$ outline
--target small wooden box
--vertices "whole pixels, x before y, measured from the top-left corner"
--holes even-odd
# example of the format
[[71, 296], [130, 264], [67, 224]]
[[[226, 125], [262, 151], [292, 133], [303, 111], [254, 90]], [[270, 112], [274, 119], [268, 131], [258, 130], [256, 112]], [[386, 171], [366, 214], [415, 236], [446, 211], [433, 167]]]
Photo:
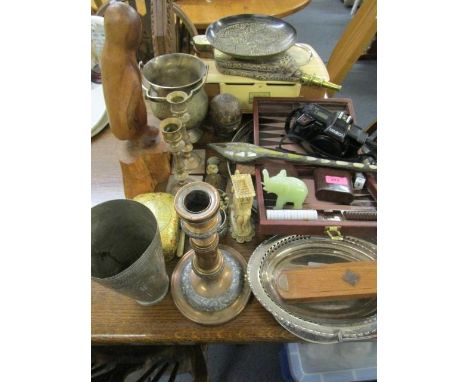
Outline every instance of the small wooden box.
[[[304, 181], [309, 189], [309, 193], [304, 204], [304, 209], [329, 210], [360, 210], [364, 207], [377, 206], [377, 185], [376, 176], [368, 174], [364, 190], [355, 193], [355, 200], [358, 200], [360, 205], [340, 205], [335, 203], [316, 200], [315, 194], [315, 186], [312, 166], [296, 165], [278, 160], [269, 160], [255, 166], [255, 185], [257, 196], [259, 220], [258, 232], [262, 234], [314, 234], [321, 235], [326, 233], [328, 227], [338, 227], [342, 235], [348, 235], [372, 239], [376, 237], [377, 229], [377, 221], [344, 220], [341, 216], [340, 220], [335, 220], [337, 216], [325, 219], [322, 215], [319, 220], [268, 220], [266, 216], [266, 210], [273, 207], [276, 198], [275, 194], [269, 194], [263, 191], [261, 170], [267, 168], [271, 176], [275, 176], [281, 169], [286, 169], [288, 176], [298, 177]], [[279, 141], [284, 134], [284, 128], [285, 120], [292, 111], [309, 103], [316, 103], [333, 111], [344, 111], [355, 119], [355, 114], [351, 99], [340, 98], [326, 99], [284, 98], [255, 98], [253, 108], [254, 132], [254, 143], [260, 146], [273, 149], [277, 149]], [[290, 141], [285, 141], [284, 148], [305, 154], [301, 147]]]

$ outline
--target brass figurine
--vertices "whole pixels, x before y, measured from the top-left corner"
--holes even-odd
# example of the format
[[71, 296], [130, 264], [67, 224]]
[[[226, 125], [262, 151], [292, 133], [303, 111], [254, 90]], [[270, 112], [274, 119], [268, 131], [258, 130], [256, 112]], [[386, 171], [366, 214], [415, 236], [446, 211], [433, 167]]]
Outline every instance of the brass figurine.
[[227, 181], [225, 177], [219, 173], [219, 169], [218, 164], [219, 166], [220, 161], [218, 157], [209, 157], [207, 163], [205, 181], [213, 186], [219, 190], [225, 190]]
[[231, 247], [218, 244], [219, 240], [218, 231], [221, 218], [219, 213], [220, 205], [220, 195], [214, 187], [204, 182], [194, 182], [181, 187], [175, 197], [175, 208], [181, 220], [181, 227], [190, 238], [191, 249], [182, 258], [177, 265], [172, 275], [171, 282], [171, 291], [173, 299], [180, 312], [189, 319], [200, 324], [213, 325], [225, 323], [239, 314], [244, 308], [250, 296], [250, 289], [245, 281], [246, 259]]
[[251, 219], [251, 213], [253, 201], [255, 196], [255, 192], [251, 177], [249, 174], [240, 174], [238, 170], [236, 170], [235, 174], [231, 176], [233, 191], [233, 199], [230, 211], [230, 229], [231, 235], [237, 242], [242, 243], [250, 241], [255, 234], [255, 231]]

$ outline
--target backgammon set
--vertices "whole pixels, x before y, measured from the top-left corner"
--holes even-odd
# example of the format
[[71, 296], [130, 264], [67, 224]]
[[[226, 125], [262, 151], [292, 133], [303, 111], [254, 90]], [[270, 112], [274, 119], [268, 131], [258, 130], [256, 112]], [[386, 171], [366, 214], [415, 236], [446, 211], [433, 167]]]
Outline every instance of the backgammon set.
[[[255, 181], [258, 198], [259, 220], [259, 232], [267, 234], [321, 234], [328, 230], [338, 230], [344, 234], [371, 237], [375, 237], [377, 230], [377, 178], [375, 173], [363, 175], [365, 179], [363, 187], [353, 187], [356, 176], [336, 169], [320, 169], [278, 160], [268, 162], [261, 166], [256, 166], [255, 175]], [[254, 102], [254, 143], [262, 147], [273, 149], [277, 147], [284, 135], [285, 121], [292, 111], [309, 104], [313, 104], [322, 106], [333, 112], [343, 112], [354, 118], [355, 114], [351, 99], [338, 98], [323, 100], [300, 100], [296, 98], [256, 98]], [[317, 211], [317, 219], [296, 219], [289, 217], [285, 214], [282, 218], [268, 219], [267, 215], [269, 210], [273, 207], [274, 197], [262, 189], [262, 172], [266, 168], [270, 174], [275, 174], [284, 168], [289, 176], [298, 177], [305, 182], [309, 191], [303, 205], [304, 211], [310, 210]], [[304, 153], [303, 147], [287, 138], [282, 147], [287, 150]], [[335, 187], [335, 195], [346, 195], [336, 200], [328, 199], [324, 190], [324, 186]], [[320, 179], [316, 176], [320, 172]]]

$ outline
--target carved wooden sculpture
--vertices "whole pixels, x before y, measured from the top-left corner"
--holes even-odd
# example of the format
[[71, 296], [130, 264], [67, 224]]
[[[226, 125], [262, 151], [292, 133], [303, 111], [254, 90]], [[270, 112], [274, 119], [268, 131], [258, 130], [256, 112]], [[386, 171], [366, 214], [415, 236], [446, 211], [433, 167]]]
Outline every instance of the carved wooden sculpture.
[[[159, 182], [167, 180], [169, 173], [169, 155], [165, 155], [155, 148], [159, 138], [159, 129], [155, 128], [156, 120], [151, 119], [149, 123], [141, 86], [141, 77], [136, 58], [136, 53], [141, 40], [142, 32], [142, 26], [140, 16], [133, 8], [123, 2], [118, 2], [108, 5], [104, 15], [105, 41], [101, 62], [103, 89], [110, 126], [112, 133], [120, 140], [126, 141], [121, 158], [121, 166], [124, 179], [125, 196], [131, 198], [140, 193], [152, 192]], [[161, 166], [154, 165], [159, 161]]]
[[102, 55], [102, 76], [106, 105], [109, 116], [110, 126], [113, 133], [118, 139], [137, 141], [147, 129], [147, 114], [141, 88], [141, 77], [136, 59], [136, 54], [141, 38], [142, 31], [140, 17], [134, 9], [124, 3], [117, 2], [109, 5], [105, 13], [104, 24], [106, 37]]

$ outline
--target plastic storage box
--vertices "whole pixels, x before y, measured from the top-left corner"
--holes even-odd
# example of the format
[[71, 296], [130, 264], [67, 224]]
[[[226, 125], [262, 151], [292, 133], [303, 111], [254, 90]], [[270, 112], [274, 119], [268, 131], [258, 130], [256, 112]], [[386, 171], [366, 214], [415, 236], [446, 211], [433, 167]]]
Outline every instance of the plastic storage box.
[[377, 374], [376, 359], [377, 341], [371, 342], [348, 342], [333, 344], [322, 344], [306, 343], [308, 344], [291, 343], [286, 345], [286, 349], [289, 369], [290, 374], [294, 381], [299, 382], [337, 382], [368, 381], [377, 380]]

